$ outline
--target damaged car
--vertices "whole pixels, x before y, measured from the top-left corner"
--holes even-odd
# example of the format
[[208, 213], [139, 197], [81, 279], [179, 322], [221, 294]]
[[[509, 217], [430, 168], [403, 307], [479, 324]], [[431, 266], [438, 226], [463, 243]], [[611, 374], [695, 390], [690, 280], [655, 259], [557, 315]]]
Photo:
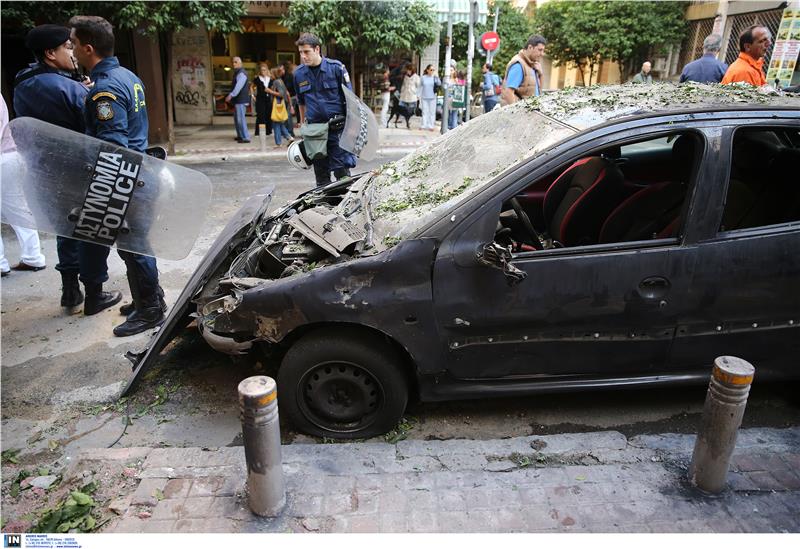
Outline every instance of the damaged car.
[[306, 193], [269, 213], [270, 191], [251, 199], [219, 235], [146, 350], [131, 356], [135, 371], [126, 393], [174, 336], [193, 320], [209, 347], [221, 353], [238, 355], [268, 350], [279, 359], [277, 378], [282, 416], [302, 432], [334, 438], [360, 438], [384, 433], [395, 426], [410, 399], [434, 401], [606, 388], [705, 383], [714, 357], [734, 354], [755, 364], [758, 379], [800, 377], [796, 358], [800, 349], [800, 98], [747, 87], [661, 84], [575, 88], [531, 99], [482, 115], [398, 161]]

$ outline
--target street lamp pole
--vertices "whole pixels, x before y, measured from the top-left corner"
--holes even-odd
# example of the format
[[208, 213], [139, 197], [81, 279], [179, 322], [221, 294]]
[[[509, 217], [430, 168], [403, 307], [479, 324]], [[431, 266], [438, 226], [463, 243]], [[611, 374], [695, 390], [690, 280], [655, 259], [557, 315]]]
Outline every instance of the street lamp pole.
[[454, 0], [449, 0], [448, 24], [447, 44], [443, 80], [443, 91], [444, 95], [441, 125], [441, 134], [443, 134], [448, 130], [449, 104], [452, 100], [450, 92], [451, 85], [450, 74], [450, 67], [452, 52], [452, 38], [453, 18]]

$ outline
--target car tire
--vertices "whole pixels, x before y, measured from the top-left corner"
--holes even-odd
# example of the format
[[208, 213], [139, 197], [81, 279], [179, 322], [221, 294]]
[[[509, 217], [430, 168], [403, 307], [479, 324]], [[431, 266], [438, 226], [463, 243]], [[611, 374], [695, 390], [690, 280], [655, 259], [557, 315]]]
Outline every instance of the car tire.
[[408, 399], [408, 381], [404, 372], [403, 363], [397, 355], [397, 351], [388, 342], [377, 336], [358, 334], [346, 329], [333, 329], [308, 334], [296, 342], [287, 352], [280, 366], [277, 377], [280, 412], [284, 418], [298, 430], [311, 435], [342, 439], [365, 438], [386, 433], [394, 427], [403, 415]]

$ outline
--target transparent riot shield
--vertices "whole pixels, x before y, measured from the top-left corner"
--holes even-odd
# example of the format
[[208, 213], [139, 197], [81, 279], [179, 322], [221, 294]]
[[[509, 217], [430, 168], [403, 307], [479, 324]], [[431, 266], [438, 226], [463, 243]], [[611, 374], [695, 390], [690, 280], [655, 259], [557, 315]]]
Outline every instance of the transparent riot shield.
[[373, 160], [377, 152], [379, 131], [377, 122], [373, 112], [350, 90], [346, 86], [342, 85], [347, 105], [347, 112], [345, 126], [339, 144], [341, 148], [366, 160]]
[[24, 117], [11, 121], [6, 130], [11, 135], [5, 135], [2, 157], [2, 221], [58, 235], [109, 246], [141, 254], [176, 260], [188, 255], [202, 227], [211, 196], [211, 182], [202, 173], [38, 120]]

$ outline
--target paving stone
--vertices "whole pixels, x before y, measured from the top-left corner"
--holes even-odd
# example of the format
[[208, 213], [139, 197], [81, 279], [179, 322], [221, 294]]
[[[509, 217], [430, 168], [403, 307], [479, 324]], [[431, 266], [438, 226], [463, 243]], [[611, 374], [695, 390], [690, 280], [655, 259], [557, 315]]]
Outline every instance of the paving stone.
[[360, 490], [354, 490], [355, 500], [355, 506], [352, 513], [361, 515], [366, 514], [377, 514], [379, 510], [380, 494], [377, 490], [370, 491]]
[[[188, 479], [180, 478], [178, 479], [170, 479], [166, 481], [163, 489], [164, 499], [181, 499], [188, 496], [194, 479]], [[163, 480], [161, 479], [143, 479], [142, 482], [146, 480]]]
[[379, 516], [380, 528], [380, 533], [404, 533], [408, 531], [407, 518], [404, 513], [384, 513]]
[[407, 532], [416, 533], [433, 533], [438, 532], [437, 515], [433, 510], [412, 509], [407, 515], [406, 528], [407, 526]]
[[139, 533], [144, 530], [144, 526], [147, 521], [134, 516], [122, 518], [108, 531], [115, 533]]
[[240, 522], [235, 520], [222, 518], [207, 518], [203, 519], [180, 519], [174, 522], [172, 533], [222, 533], [237, 532], [240, 526]]
[[405, 493], [398, 491], [381, 491], [379, 498], [379, 502], [378, 509], [381, 514], [391, 514], [404, 513], [406, 509], [407, 499]]
[[312, 495], [300, 493], [287, 493], [287, 513], [291, 516], [302, 517], [306, 516], [311, 517], [320, 516], [322, 513], [322, 506], [323, 496], [319, 495]]
[[437, 507], [443, 511], [465, 511], [467, 508], [467, 503], [465, 495], [462, 490], [442, 490], [437, 493]]
[[212, 501], [216, 498], [210, 497], [200, 497], [196, 498], [176, 499], [167, 499], [160, 501], [153, 511], [152, 518], [157, 520], [164, 519], [199, 518], [210, 516], [209, 511]]
[[733, 471], [728, 473], [727, 478], [727, 484], [730, 489], [736, 491], [751, 491], [759, 489], [757, 485], [752, 481], [746, 473]]
[[434, 491], [428, 490], [409, 490], [405, 492], [407, 504], [407, 509], [412, 510], [429, 510], [436, 509], [438, 505], [438, 500]]
[[225, 477], [217, 476], [212, 477], [200, 478], [194, 480], [191, 485], [188, 496], [191, 497], [200, 497], [217, 495], [217, 493], [223, 486], [225, 482]]
[[783, 490], [784, 488], [780, 482], [768, 471], [754, 471], [745, 473], [746, 477], [757, 486], [759, 490]]
[[380, 532], [380, 517], [377, 515], [362, 515], [360, 516], [356, 516], [348, 517], [348, 531], [354, 533], [376, 533]]
[[159, 520], [150, 518], [149, 520], [145, 521], [141, 531], [143, 533], [170, 533], [174, 532], [175, 523], [175, 519]]
[[357, 507], [357, 502], [354, 493], [350, 494], [339, 494], [323, 497], [323, 507], [322, 514], [330, 516], [341, 515], [355, 511]]
[[131, 499], [131, 505], [138, 505], [154, 507], [160, 499], [165, 497], [163, 492], [168, 479], [158, 478], [146, 478], [141, 480]]
[[[236, 497], [213, 497], [207, 510], [203, 511], [203, 516], [214, 518], [229, 519], [239, 521], [254, 519], [258, 517], [258, 515], [253, 514], [248, 505], [247, 499]], [[192, 499], [207, 499], [205, 498], [190, 498], [188, 501]]]
[[770, 470], [770, 473], [782, 488], [784, 490], [800, 490], [800, 474], [785, 467], [783, 468], [775, 468]]

